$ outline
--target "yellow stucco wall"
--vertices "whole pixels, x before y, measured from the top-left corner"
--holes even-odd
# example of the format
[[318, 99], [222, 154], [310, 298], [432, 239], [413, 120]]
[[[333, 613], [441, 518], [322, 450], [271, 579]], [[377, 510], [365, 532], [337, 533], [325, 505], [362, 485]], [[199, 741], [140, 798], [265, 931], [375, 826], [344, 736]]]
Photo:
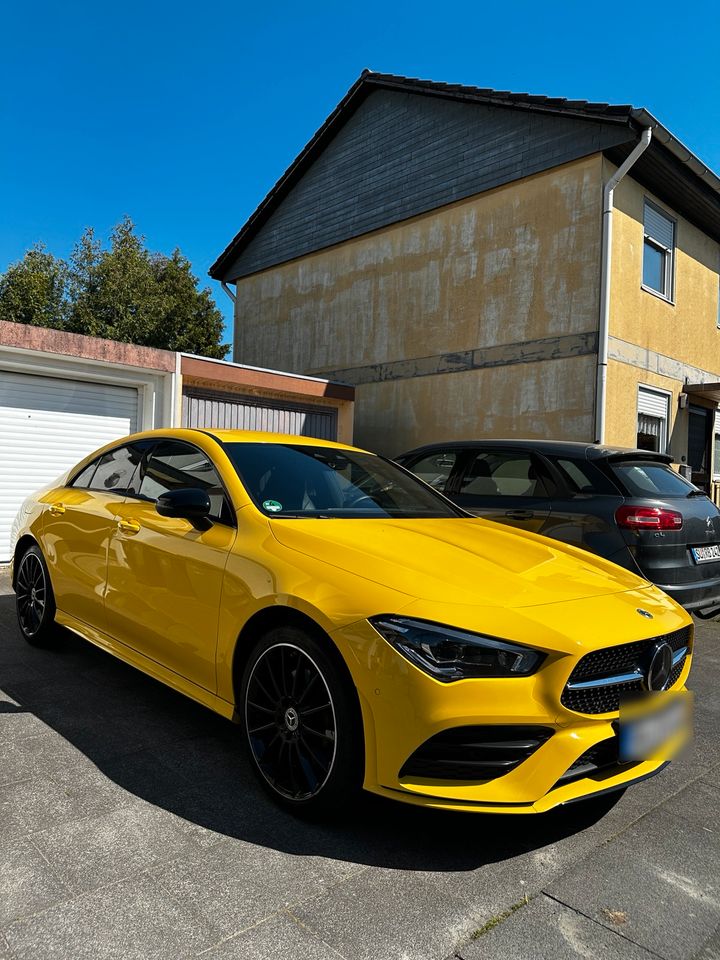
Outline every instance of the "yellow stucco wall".
[[[676, 462], [683, 462], [687, 453], [688, 412], [679, 408], [678, 399], [685, 381], [696, 382], [720, 378], [720, 331], [717, 327], [720, 260], [720, 246], [628, 175], [616, 189], [613, 219], [613, 241], [610, 334], [610, 354], [619, 353], [633, 363], [609, 360], [606, 414], [606, 442], [627, 446], [636, 445], [638, 387], [642, 385], [670, 392], [669, 448]], [[643, 232], [643, 207], [646, 196], [676, 220], [676, 253], [673, 304], [642, 289]], [[712, 408], [714, 404], [694, 396], [691, 402]], [[605, 160], [604, 177], [609, 177], [615, 168]], [[612, 343], [615, 337], [623, 344]]]
[[392, 457], [424, 443], [452, 439], [491, 437], [543, 438], [560, 436], [564, 439], [587, 440], [591, 431], [595, 360], [595, 355], [530, 364], [467, 371], [446, 376], [431, 376], [363, 385], [357, 392], [355, 443]]
[[274, 355], [274, 366], [284, 369], [316, 372], [589, 330], [597, 323], [600, 157], [594, 156], [471, 198], [240, 280], [237, 285], [235, 348], [237, 362], [266, 365]]
[[[352, 368], [582, 333], [598, 328], [601, 156], [595, 155], [238, 280], [235, 331], [235, 361], [317, 375], [338, 375], [353, 383]], [[592, 439], [592, 365], [584, 358], [568, 362], [526, 363], [375, 383], [358, 382], [356, 412], [356, 441], [395, 452], [402, 447], [442, 437], [509, 435], [518, 428], [517, 412], [533, 410], [531, 435], [549, 436], [572, 433], [582, 439]]]
[[[613, 242], [610, 334], [688, 364], [720, 373], [720, 331], [717, 326], [720, 259], [720, 245], [686, 220], [644, 188], [629, 175], [622, 180], [615, 192], [615, 211], [613, 215]], [[643, 205], [645, 196], [677, 220], [674, 304], [642, 289], [643, 227]], [[609, 177], [614, 167], [605, 160], [605, 176]]]
[[[682, 427], [676, 415], [678, 411], [678, 397], [682, 386], [681, 382], [640, 368], [616, 361], [610, 360], [608, 365], [606, 423], [606, 443], [635, 448], [637, 437], [637, 409], [638, 387], [642, 385], [671, 393], [669, 407], [671, 416], [670, 431], [671, 447], [678, 446], [679, 437], [673, 437], [673, 429]], [[687, 443], [687, 430], [685, 425], [682, 441], [683, 452]]]

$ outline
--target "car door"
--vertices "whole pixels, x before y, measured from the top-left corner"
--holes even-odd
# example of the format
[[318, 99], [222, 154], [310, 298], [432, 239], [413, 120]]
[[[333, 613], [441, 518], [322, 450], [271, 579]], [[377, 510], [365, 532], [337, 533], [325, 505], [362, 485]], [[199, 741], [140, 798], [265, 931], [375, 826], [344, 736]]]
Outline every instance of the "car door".
[[103, 632], [106, 628], [104, 598], [109, 541], [116, 528], [119, 511], [143, 455], [145, 445], [141, 442], [117, 447], [94, 460], [65, 486], [53, 491], [46, 497], [49, 501], [43, 527], [43, 542], [58, 609]]
[[540, 532], [551, 514], [551, 493], [554, 489], [553, 481], [542, 461], [531, 452], [518, 449], [484, 447], [473, 451], [473, 455], [467, 459], [448, 494], [458, 505], [476, 515], [534, 532]]
[[596, 465], [583, 457], [567, 454], [545, 453], [544, 457], [548, 462], [549, 468], [558, 474], [558, 486], [552, 501], [552, 513], [542, 532], [546, 536], [580, 547], [634, 570], [637, 570], [616, 522], [614, 514], [623, 501], [619, 488]]
[[[207, 690], [216, 691], [215, 661], [218, 621], [225, 567], [236, 533], [236, 518], [216, 467], [202, 450], [182, 440], [160, 440], [144, 463], [136, 490], [119, 506], [116, 527], [111, 538], [108, 555], [106, 614], [109, 633], [118, 641]], [[201, 488], [209, 494], [212, 507], [208, 523], [159, 516], [155, 500], [166, 491], [189, 487]]]

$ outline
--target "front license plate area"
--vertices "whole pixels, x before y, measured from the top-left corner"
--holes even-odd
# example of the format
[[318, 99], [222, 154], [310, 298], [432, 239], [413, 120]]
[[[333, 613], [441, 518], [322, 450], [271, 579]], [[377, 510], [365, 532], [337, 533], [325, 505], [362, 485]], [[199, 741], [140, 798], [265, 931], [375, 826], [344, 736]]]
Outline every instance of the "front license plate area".
[[704, 563], [720, 561], [720, 544], [709, 544], [711, 545], [694, 546], [690, 547], [691, 554], [695, 562], [699, 564]]
[[680, 693], [661, 698], [664, 700], [662, 707], [634, 705], [627, 710], [621, 710], [618, 734], [618, 758], [620, 763], [656, 759], [669, 760], [677, 752], [677, 748], [687, 739], [690, 727], [690, 699], [687, 693]]

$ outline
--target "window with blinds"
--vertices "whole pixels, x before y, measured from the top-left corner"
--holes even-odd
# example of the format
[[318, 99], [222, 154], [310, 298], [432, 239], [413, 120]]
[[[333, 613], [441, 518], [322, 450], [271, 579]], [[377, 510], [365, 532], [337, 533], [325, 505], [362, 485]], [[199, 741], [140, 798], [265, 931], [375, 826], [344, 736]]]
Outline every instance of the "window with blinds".
[[646, 199], [644, 208], [643, 286], [659, 294], [669, 300], [673, 298], [673, 285], [675, 238], [675, 221]]
[[638, 399], [637, 448], [657, 452], [666, 452], [668, 439], [668, 394], [639, 386]]

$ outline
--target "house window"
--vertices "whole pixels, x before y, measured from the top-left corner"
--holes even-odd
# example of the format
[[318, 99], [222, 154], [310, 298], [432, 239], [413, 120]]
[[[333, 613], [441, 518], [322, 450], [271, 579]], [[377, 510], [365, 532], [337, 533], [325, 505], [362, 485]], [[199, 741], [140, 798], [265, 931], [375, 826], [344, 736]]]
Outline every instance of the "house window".
[[658, 208], [646, 200], [644, 208], [643, 286], [659, 294], [669, 300], [673, 298], [673, 280], [675, 237], [675, 222]]
[[714, 419], [713, 450], [713, 478], [716, 482], [720, 481], [720, 412], [716, 412]]
[[668, 405], [669, 395], [662, 392], [640, 387], [638, 393], [637, 448], [657, 452], [665, 452], [668, 444]]

